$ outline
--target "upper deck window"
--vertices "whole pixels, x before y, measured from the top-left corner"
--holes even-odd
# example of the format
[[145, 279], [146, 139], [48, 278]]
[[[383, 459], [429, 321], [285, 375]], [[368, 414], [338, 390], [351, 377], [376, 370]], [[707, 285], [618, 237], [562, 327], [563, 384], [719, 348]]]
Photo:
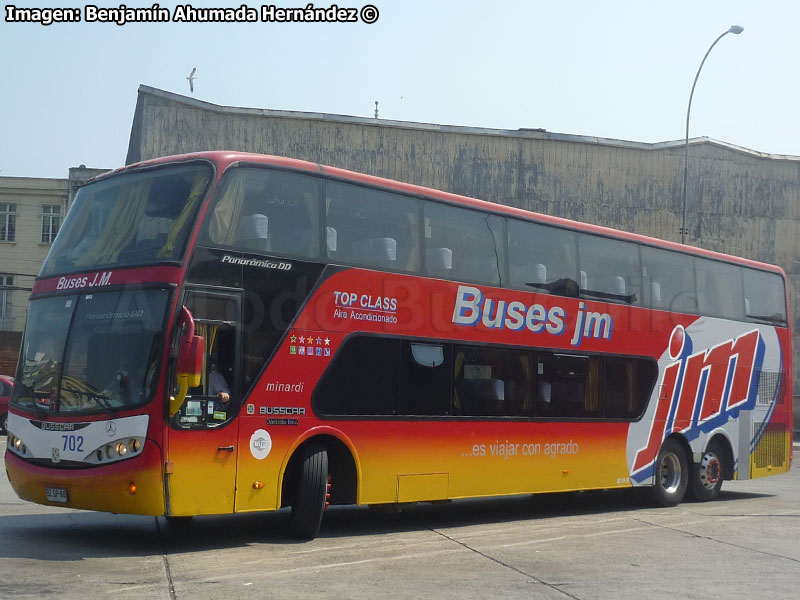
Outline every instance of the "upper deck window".
[[177, 261], [182, 258], [188, 236], [198, 208], [212, 175], [211, 167], [200, 164], [188, 164], [117, 175], [101, 180], [81, 188], [41, 270], [40, 276], [49, 276], [61, 273], [103, 267]]
[[785, 296], [783, 281], [779, 275], [750, 269], [743, 269], [743, 275], [745, 315], [748, 319], [762, 321], [783, 325], [787, 324], [787, 316]]
[[614, 301], [637, 305], [641, 305], [641, 295], [640, 288], [641, 270], [639, 262], [638, 248], [636, 244], [590, 235], [579, 235], [579, 262], [580, 268], [579, 279], [581, 295], [589, 299]]
[[744, 316], [742, 277], [742, 269], [737, 266], [707, 259], [695, 259], [695, 267], [700, 313], [711, 316], [742, 320]]
[[513, 286], [532, 291], [571, 296], [577, 295], [577, 284], [576, 235], [566, 230], [508, 219], [508, 253], [510, 282]]
[[418, 200], [406, 196], [338, 182], [328, 182], [325, 187], [326, 223], [326, 237], [328, 256], [332, 262], [340, 262], [399, 271], [415, 271], [419, 265], [419, 245], [418, 241], [419, 215]]
[[502, 218], [490, 214], [428, 202], [425, 206], [424, 232], [425, 252], [425, 264], [427, 273], [433, 276], [495, 285], [499, 284], [505, 245], [502, 239]]
[[686, 313], [697, 313], [697, 300], [696, 287], [692, 257], [684, 254], [643, 246], [641, 250], [645, 295], [648, 304], [651, 308]]
[[315, 257], [319, 255], [319, 180], [309, 176], [264, 168], [241, 167], [229, 170], [225, 175], [201, 235], [201, 243], [233, 248], [256, 253], [272, 253], [297, 257]]

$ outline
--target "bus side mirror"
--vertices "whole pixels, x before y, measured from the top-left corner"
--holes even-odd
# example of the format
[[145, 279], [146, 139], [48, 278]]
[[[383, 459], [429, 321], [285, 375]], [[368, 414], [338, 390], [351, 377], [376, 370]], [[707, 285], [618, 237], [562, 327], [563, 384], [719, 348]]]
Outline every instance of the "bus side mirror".
[[179, 390], [177, 395], [170, 397], [169, 406], [169, 416], [172, 417], [181, 407], [190, 387], [200, 386], [202, 376], [205, 341], [203, 337], [194, 334], [195, 330], [193, 317], [187, 308], [183, 306], [179, 320], [179, 326], [184, 327], [184, 331], [179, 345], [177, 367], [177, 374]]

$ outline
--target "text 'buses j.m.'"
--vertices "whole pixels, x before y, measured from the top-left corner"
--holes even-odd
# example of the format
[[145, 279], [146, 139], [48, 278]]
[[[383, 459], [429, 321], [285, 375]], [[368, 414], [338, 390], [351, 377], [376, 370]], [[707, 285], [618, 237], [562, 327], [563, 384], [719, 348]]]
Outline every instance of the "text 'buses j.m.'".
[[328, 504], [391, 504], [554, 491], [644, 487], [661, 506], [717, 497], [724, 479], [745, 479], [788, 472], [792, 459], [791, 335], [784, 273], [777, 267], [296, 160], [245, 154], [210, 152], [153, 160], [103, 175], [81, 189], [34, 285], [8, 419], [7, 473], [18, 496], [34, 502], [103, 511], [173, 517], [274, 510], [291, 505], [291, 524], [298, 536], [315, 537]]

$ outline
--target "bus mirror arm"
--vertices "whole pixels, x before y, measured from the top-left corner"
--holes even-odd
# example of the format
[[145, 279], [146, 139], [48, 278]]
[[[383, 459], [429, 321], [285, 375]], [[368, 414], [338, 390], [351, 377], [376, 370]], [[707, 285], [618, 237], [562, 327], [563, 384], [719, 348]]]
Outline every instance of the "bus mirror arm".
[[185, 329], [179, 345], [178, 357], [177, 374], [179, 389], [176, 396], [171, 396], [169, 400], [169, 414], [171, 418], [181, 407], [190, 387], [200, 386], [201, 382], [205, 341], [202, 336], [195, 335], [195, 327], [193, 318], [190, 312], [186, 307], [182, 307], [178, 325]]

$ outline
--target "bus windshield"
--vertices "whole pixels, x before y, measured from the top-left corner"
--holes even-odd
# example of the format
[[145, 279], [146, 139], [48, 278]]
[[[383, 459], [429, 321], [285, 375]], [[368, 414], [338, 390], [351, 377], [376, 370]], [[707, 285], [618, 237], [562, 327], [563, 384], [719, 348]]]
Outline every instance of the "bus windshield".
[[196, 213], [212, 175], [212, 170], [208, 165], [195, 163], [181, 166], [161, 168], [121, 175], [93, 183], [81, 188], [39, 275], [45, 277], [70, 272], [120, 266], [180, 260]]
[[124, 291], [62, 296], [31, 301], [16, 385], [12, 403], [20, 407], [50, 414], [71, 414], [128, 409], [146, 403], [152, 395], [156, 381], [159, 351], [161, 347], [163, 322], [168, 296], [167, 290], [132, 289]]

